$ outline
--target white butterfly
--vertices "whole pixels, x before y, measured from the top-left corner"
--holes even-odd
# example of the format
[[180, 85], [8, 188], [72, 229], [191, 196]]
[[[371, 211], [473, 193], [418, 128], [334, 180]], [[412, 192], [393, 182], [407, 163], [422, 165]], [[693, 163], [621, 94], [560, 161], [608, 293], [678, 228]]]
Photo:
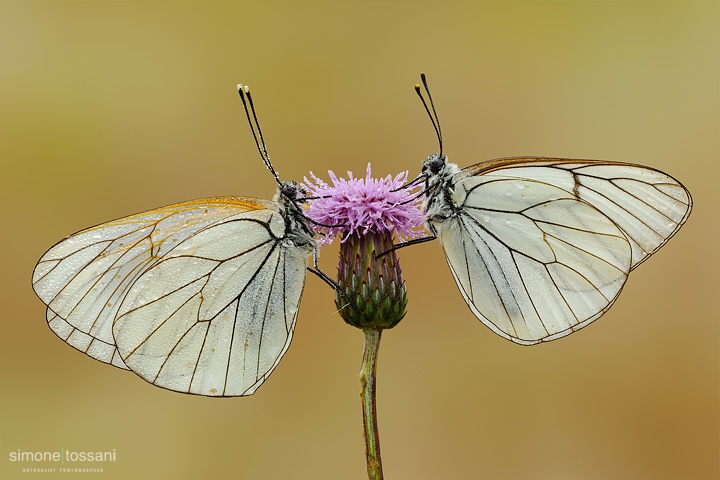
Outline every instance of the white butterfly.
[[[442, 139], [436, 113], [432, 116], [423, 100], [439, 138], [441, 150], [424, 160], [421, 178], [425, 179], [425, 207], [432, 236], [422, 240], [440, 239], [453, 275], [468, 305], [475, 315], [494, 332], [518, 344], [531, 345], [563, 337], [589, 324], [607, 311], [617, 298], [630, 272], [667, 242], [687, 220], [693, 204], [689, 192], [675, 179], [652, 168], [618, 162], [527, 157], [496, 159], [461, 169], [442, 155]], [[422, 79], [429, 96], [426, 80], [423, 74]]]
[[[154, 385], [180, 392], [211, 396], [239, 396], [252, 394], [275, 368], [291, 342], [305, 280], [308, 256], [317, 250], [313, 228], [300, 209], [306, 193], [294, 182], [279, 182], [279, 188], [273, 202], [247, 197], [216, 197], [185, 202], [137, 214], [83, 230], [60, 241], [43, 255], [33, 273], [33, 289], [48, 307], [47, 320], [51, 329], [70, 345], [96, 359], [133, 372]], [[277, 181], [259, 130], [258, 148]], [[245, 105], [245, 94], [253, 105], [246, 87], [238, 89]]]

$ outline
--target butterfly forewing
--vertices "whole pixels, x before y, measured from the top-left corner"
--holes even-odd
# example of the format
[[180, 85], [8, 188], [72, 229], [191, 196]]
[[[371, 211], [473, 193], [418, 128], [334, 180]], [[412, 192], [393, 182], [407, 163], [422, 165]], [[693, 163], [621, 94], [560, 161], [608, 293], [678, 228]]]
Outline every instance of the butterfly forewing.
[[648, 167], [618, 162], [545, 158], [517, 157], [486, 162], [467, 168], [467, 173], [473, 175], [512, 177], [538, 180], [563, 189], [592, 205], [613, 221], [627, 236], [633, 250], [632, 268], [636, 267], [668, 241], [686, 221], [692, 208], [692, 198], [685, 187], [667, 174]]
[[33, 286], [37, 294], [48, 306], [48, 323], [55, 333], [76, 348], [99, 360], [132, 370], [151, 383], [177, 391], [207, 395], [243, 395], [252, 393], [277, 364], [290, 342], [305, 277], [306, 259], [311, 250], [282, 242], [286, 224], [273, 203], [245, 197], [217, 197], [173, 205], [124, 218], [79, 232], [58, 243], [43, 256], [33, 273]]
[[237, 213], [263, 208], [263, 204], [254, 199], [242, 197], [221, 197], [194, 201], [168, 206], [123, 218], [84, 230], [68, 237], [49, 249], [38, 263], [33, 274], [33, 288], [49, 309], [80, 331], [107, 343], [114, 344], [111, 328], [120, 302], [125, 295], [128, 288], [141, 273], [184, 238], [221, 219]]
[[540, 158], [497, 159], [462, 170], [453, 183], [452, 192], [457, 214], [436, 224], [453, 274], [467, 303], [476, 315], [497, 334], [521, 344], [533, 344], [561, 337], [579, 329], [601, 316], [617, 298], [630, 271], [665, 243], [687, 219], [692, 203], [688, 191], [671, 177], [652, 169], [622, 163]]

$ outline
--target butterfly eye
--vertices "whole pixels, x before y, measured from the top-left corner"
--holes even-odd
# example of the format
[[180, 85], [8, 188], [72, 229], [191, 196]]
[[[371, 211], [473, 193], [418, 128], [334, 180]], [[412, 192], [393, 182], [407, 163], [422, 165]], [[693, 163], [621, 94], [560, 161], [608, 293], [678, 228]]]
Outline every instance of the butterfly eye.
[[437, 175], [442, 169], [446, 163], [446, 157], [442, 157], [438, 154], [434, 153], [425, 160], [423, 164], [423, 173], [429, 173], [433, 175]]
[[282, 182], [280, 187], [282, 195], [292, 200], [294, 200], [297, 198], [299, 189], [294, 182]]

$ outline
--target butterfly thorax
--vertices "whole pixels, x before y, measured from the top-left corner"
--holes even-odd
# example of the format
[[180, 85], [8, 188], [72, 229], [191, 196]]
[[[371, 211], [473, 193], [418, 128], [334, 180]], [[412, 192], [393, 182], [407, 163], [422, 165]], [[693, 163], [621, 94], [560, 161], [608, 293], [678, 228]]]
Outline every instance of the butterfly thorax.
[[448, 162], [446, 156], [441, 157], [436, 153], [428, 157], [423, 164], [423, 173], [427, 175], [425, 194], [425, 199], [423, 207], [429, 220], [434, 223], [442, 222], [458, 214], [459, 208], [454, 199], [454, 185], [462, 171], [456, 164]]
[[315, 231], [307, 217], [302, 212], [303, 205], [305, 204], [303, 199], [308, 194], [295, 182], [287, 182], [283, 181], [280, 186], [273, 200], [277, 203], [279, 211], [285, 222], [285, 235], [283, 239], [289, 246], [304, 247], [311, 249], [315, 247]]

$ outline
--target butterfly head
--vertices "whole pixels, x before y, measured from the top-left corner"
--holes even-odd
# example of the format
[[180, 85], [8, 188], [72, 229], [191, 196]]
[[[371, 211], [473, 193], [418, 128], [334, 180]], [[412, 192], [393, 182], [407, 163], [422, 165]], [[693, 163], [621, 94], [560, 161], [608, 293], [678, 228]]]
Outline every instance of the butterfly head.
[[291, 181], [281, 181], [279, 188], [279, 196], [292, 202], [293, 203], [299, 202], [304, 204], [304, 197], [307, 197], [307, 192], [297, 182]]
[[447, 156], [441, 155], [437, 153], [433, 153], [423, 162], [423, 166], [422, 173], [428, 178], [436, 176], [443, 170], [447, 163]]

